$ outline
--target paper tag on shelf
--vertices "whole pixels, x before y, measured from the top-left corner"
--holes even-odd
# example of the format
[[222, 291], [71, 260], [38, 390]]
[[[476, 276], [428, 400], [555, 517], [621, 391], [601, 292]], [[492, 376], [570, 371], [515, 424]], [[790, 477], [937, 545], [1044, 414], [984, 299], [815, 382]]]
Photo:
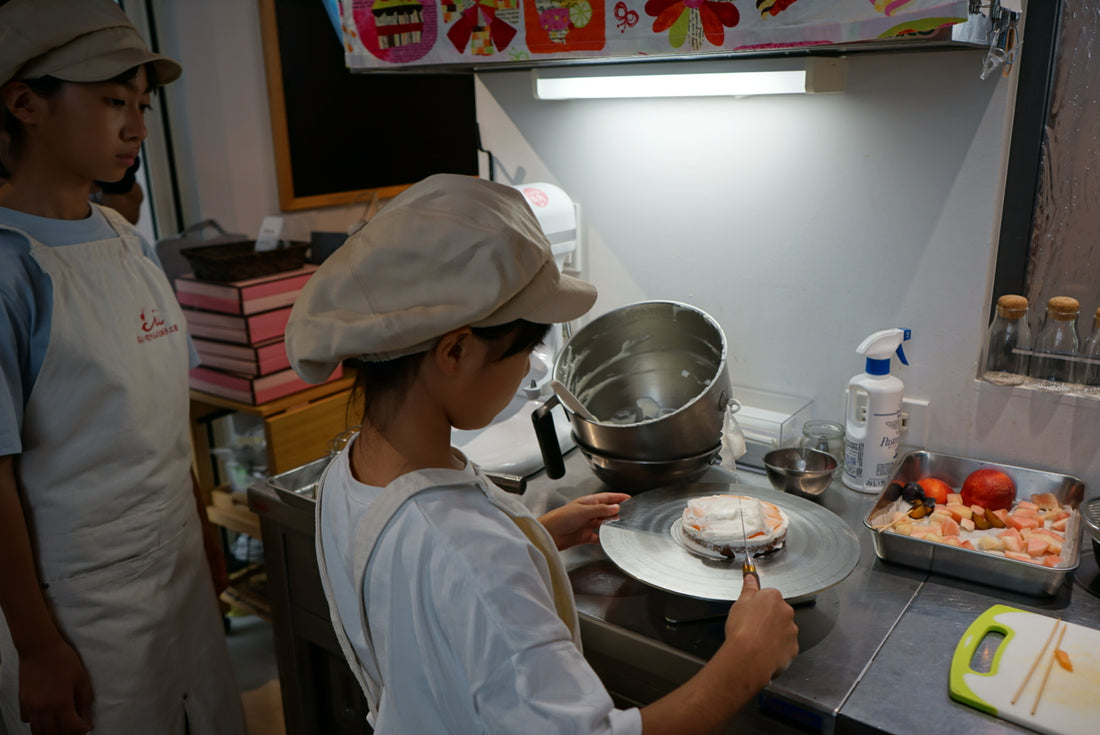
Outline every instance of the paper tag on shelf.
[[277, 248], [282, 231], [284, 221], [282, 217], [274, 216], [268, 216], [263, 218], [262, 222], [255, 246], [255, 251], [259, 252], [273, 250]]

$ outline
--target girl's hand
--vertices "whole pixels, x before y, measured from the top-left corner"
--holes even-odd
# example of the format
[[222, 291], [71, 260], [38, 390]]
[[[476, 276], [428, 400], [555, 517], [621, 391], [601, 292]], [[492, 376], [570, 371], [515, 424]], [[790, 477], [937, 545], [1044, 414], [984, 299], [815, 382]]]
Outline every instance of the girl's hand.
[[21, 720], [30, 724], [32, 735], [82, 735], [93, 728], [91, 713], [94, 698], [90, 678], [77, 653], [59, 636], [55, 641], [38, 649], [19, 655], [19, 699]]
[[599, 527], [604, 521], [616, 519], [619, 511], [619, 504], [629, 498], [627, 494], [611, 492], [604, 492], [578, 498], [541, 516], [539, 520], [550, 533], [558, 549], [562, 550], [586, 543], [596, 543], [599, 538]]

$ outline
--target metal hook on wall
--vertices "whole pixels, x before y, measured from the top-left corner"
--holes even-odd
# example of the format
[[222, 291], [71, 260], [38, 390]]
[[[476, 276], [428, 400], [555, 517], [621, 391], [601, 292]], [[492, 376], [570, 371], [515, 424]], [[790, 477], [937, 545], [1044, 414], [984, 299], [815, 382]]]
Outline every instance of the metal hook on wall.
[[970, 8], [988, 9], [988, 15], [992, 23], [990, 34], [990, 45], [983, 59], [980, 77], [983, 81], [999, 68], [1003, 67], [1003, 72], [1006, 77], [1022, 44], [1018, 39], [1017, 32], [1020, 14], [1002, 7], [999, 0], [993, 0], [987, 7], [973, 1]]

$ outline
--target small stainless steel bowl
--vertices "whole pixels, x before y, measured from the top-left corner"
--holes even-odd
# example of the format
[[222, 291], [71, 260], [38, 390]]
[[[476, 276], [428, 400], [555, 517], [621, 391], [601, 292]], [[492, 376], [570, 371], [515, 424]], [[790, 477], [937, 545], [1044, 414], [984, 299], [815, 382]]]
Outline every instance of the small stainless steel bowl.
[[839, 461], [830, 454], [817, 450], [793, 447], [773, 450], [764, 456], [767, 477], [775, 489], [810, 498], [818, 497], [829, 485]]
[[721, 445], [717, 445], [709, 450], [694, 456], [669, 460], [638, 460], [606, 456], [578, 442], [578, 447], [596, 476], [611, 489], [633, 495], [657, 487], [690, 483], [700, 478], [710, 467], [718, 462]]

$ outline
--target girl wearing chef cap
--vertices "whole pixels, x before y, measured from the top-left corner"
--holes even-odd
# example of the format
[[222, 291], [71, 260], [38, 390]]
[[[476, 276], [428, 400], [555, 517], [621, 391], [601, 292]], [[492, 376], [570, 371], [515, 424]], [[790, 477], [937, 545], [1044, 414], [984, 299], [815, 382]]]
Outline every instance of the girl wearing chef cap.
[[593, 286], [558, 272], [548, 242], [522, 195], [512, 188], [469, 177], [438, 174], [408, 188], [337, 250], [311, 278], [294, 306], [285, 338], [293, 368], [310, 383], [324, 381], [345, 358], [358, 361], [357, 387], [365, 396], [361, 430], [328, 465], [317, 501], [317, 554], [333, 623], [346, 658], [367, 697], [377, 733], [638, 733], [687, 733], [715, 731], [791, 660], [798, 649], [792, 611], [775, 589], [760, 591], [750, 582], [727, 620], [727, 642], [695, 678], [663, 699], [643, 709], [618, 710], [581, 652], [575, 600], [557, 550], [597, 541], [599, 523], [615, 516], [626, 494], [605, 493], [579, 498], [535, 520], [519, 499], [496, 488], [450, 442], [451, 430], [483, 428], [508, 404], [528, 370], [529, 354], [553, 323], [578, 319], [597, 297]]
[[37, 734], [102, 733], [244, 733], [243, 714], [216, 600], [190, 468], [188, 368], [189, 351], [183, 316], [150, 247], [116, 211], [88, 203], [92, 181], [118, 181], [134, 161], [146, 133], [143, 118], [152, 88], [180, 77], [178, 63], [149, 51], [123, 12], [110, 0], [11, 0], [0, 7], [0, 159], [10, 180], [0, 191], [0, 557], [5, 561], [0, 580], [0, 732]]

